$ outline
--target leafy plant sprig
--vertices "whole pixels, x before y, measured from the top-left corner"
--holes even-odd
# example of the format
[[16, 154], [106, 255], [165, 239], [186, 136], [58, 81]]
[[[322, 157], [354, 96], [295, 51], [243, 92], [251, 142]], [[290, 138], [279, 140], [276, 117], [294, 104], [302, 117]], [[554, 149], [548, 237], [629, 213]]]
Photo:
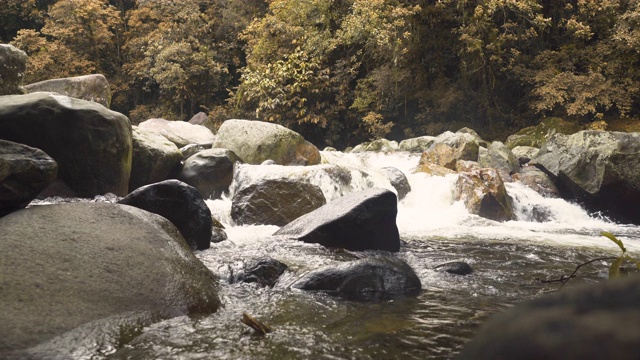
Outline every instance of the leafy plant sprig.
[[618, 239], [612, 234], [604, 231], [600, 233], [615, 243], [622, 250], [622, 254], [614, 260], [609, 269], [609, 279], [616, 278], [620, 276], [620, 268], [622, 264], [625, 260], [635, 263], [638, 269], [640, 270], [640, 262], [637, 260], [627, 255], [627, 250], [622, 241]]

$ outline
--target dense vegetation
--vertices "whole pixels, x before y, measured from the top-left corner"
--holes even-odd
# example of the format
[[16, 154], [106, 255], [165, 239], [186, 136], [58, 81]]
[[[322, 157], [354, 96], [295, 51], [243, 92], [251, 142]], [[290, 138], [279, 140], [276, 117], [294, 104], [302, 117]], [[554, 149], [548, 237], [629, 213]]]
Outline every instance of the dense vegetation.
[[375, 137], [401, 138], [434, 133], [469, 125], [488, 138], [497, 137], [512, 129], [536, 123], [546, 116], [557, 116], [583, 123], [623, 116], [636, 117], [640, 112], [640, 0], [413, 0], [270, 0], [264, 1], [198, 0], [3, 0], [0, 9], [0, 41], [9, 42], [27, 52], [31, 59], [25, 82], [97, 72], [105, 74], [114, 88], [113, 108], [130, 116], [134, 123], [153, 116], [183, 120], [202, 110], [218, 121], [233, 117], [253, 118], [280, 123], [299, 131], [319, 145], [345, 146]]

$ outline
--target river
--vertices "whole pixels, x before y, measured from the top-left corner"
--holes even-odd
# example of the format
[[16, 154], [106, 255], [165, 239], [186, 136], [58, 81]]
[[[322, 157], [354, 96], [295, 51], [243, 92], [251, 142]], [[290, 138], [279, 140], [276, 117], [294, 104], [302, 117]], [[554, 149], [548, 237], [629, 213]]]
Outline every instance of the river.
[[[619, 236], [632, 254], [637, 254], [640, 247], [640, 227], [616, 224], [565, 200], [544, 198], [521, 184], [507, 184], [507, 190], [514, 200], [518, 221], [499, 223], [468, 214], [462, 203], [453, 201], [452, 195], [455, 176], [433, 177], [423, 173], [411, 174], [419, 159], [419, 154], [399, 153], [344, 154], [340, 152], [321, 152], [328, 162], [351, 170], [351, 179], [347, 187], [329, 178], [310, 173], [303, 167], [238, 165], [232, 190], [252, 178], [287, 175], [309, 177], [309, 181], [320, 186], [328, 202], [347, 192], [373, 187], [393, 188], [377, 169], [392, 165], [407, 174], [412, 190], [398, 205], [397, 222], [402, 242], [401, 250], [397, 255], [413, 267], [421, 280], [423, 289], [419, 296], [372, 302], [351, 301], [290, 289], [289, 285], [307, 271], [329, 264], [375, 254], [371, 251], [359, 254], [323, 248], [317, 245], [271, 238], [278, 226], [235, 226], [229, 215], [231, 204], [229, 197], [206, 201], [214, 214], [225, 225], [229, 240], [212, 245], [210, 249], [195, 254], [206, 266], [222, 278], [221, 295], [224, 307], [214, 315], [173, 318], [147, 327], [139, 337], [108, 357], [112, 359], [451, 359], [472, 336], [487, 317], [518, 302], [558, 290], [560, 284], [540, 282], [571, 274], [577, 265], [598, 257], [619, 255], [620, 249], [599, 233], [605, 230]], [[289, 268], [273, 288], [261, 288], [253, 284], [229, 284], [224, 280], [247, 260], [261, 256], [270, 256], [287, 264]], [[600, 261], [583, 268], [566, 286], [601, 281], [607, 278], [608, 262]], [[463, 259], [476, 270], [469, 276], [457, 276], [434, 271], [436, 264]], [[244, 311], [271, 326], [275, 331], [265, 336], [257, 335], [240, 321]], [[547, 222], [533, 221], [540, 212], [544, 212]]]

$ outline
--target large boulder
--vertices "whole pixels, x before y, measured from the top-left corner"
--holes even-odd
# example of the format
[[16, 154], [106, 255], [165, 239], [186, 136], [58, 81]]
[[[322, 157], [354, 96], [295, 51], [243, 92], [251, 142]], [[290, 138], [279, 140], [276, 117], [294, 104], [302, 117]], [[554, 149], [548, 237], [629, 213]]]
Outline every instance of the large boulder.
[[170, 172], [182, 159], [182, 154], [176, 145], [157, 133], [134, 126], [132, 127], [133, 151], [131, 175], [129, 185], [129, 191], [132, 191], [142, 186], [166, 180]]
[[310, 213], [300, 217], [278, 230], [274, 235], [295, 239], [310, 243], [317, 243], [327, 247], [343, 248], [355, 251], [370, 250], [399, 251], [400, 246], [399, 233], [396, 223], [397, 207], [397, 197], [392, 191], [378, 188], [374, 188], [363, 191], [351, 193], [332, 201]]
[[359, 299], [373, 299], [388, 298], [400, 295], [417, 295], [421, 289], [421, 282], [413, 269], [401, 259], [393, 257], [371, 257], [363, 259], [328, 266], [308, 273], [294, 283], [291, 287], [309, 291], [321, 291], [336, 296]]
[[181, 170], [177, 177], [180, 180], [196, 188], [205, 199], [210, 198], [219, 198], [223, 192], [227, 191], [232, 182], [235, 163], [243, 161], [232, 151], [225, 149], [215, 148], [198, 152], [185, 161]]
[[116, 204], [83, 202], [79, 203], [35, 206], [14, 212], [0, 219], [2, 234], [0, 244], [0, 286], [0, 359], [62, 359], [102, 357], [106, 353], [124, 344], [136, 330], [162, 319], [194, 313], [214, 313], [220, 304], [217, 293], [217, 279], [191, 252], [173, 225], [161, 217], [135, 208]]
[[307, 141], [299, 134], [280, 125], [258, 121], [232, 119], [224, 122], [219, 129], [213, 147], [225, 148], [231, 150], [247, 163], [252, 164], [259, 164], [269, 159], [280, 165], [312, 165], [319, 164], [321, 159], [318, 149]]
[[326, 199], [319, 187], [307, 182], [284, 178], [282, 179], [268, 179], [247, 185], [237, 190], [232, 199], [231, 214], [232, 219], [239, 225], [270, 225], [283, 226], [299, 217], [311, 212], [326, 204]]
[[158, 118], [154, 118], [141, 122], [138, 127], [153, 132], [163, 136], [175, 144], [180, 148], [190, 144], [198, 144], [210, 148], [215, 139], [215, 135], [207, 128], [201, 125], [195, 125], [182, 121], [174, 121]]
[[213, 120], [207, 114], [203, 112], [200, 112], [196, 114], [187, 122], [193, 125], [199, 125], [204, 126], [209, 129], [212, 133], [216, 134], [216, 129], [217, 127]]
[[488, 145], [487, 148], [481, 147], [478, 154], [478, 162], [481, 167], [486, 168], [495, 168], [500, 174], [503, 181], [509, 181], [512, 175], [520, 170], [520, 165], [518, 159], [509, 148], [505, 146], [502, 142], [496, 141]]
[[398, 146], [398, 150], [402, 151], [415, 152], [422, 152], [430, 148], [436, 141], [436, 137], [432, 136], [423, 136], [419, 137], [402, 140]]
[[408, 180], [406, 176], [403, 172], [398, 169], [394, 167], [385, 167], [381, 169], [389, 180], [391, 184], [397, 191], [398, 200], [402, 200], [411, 191], [411, 187]]
[[583, 203], [591, 211], [602, 211], [620, 221], [636, 223], [640, 223], [640, 157], [640, 133], [605, 132], [604, 131], [582, 131], [572, 135], [556, 134], [541, 149], [537, 157], [529, 163], [538, 167], [550, 176], [565, 197], [573, 198]]
[[39, 82], [26, 85], [23, 88], [29, 92], [51, 92], [75, 98], [96, 102], [108, 108], [110, 107], [112, 95], [109, 83], [105, 77], [100, 74], [92, 74], [81, 76], [46, 80]]
[[497, 170], [490, 168], [484, 168], [459, 174], [455, 184], [454, 197], [457, 200], [462, 200], [469, 212], [491, 220], [502, 221], [515, 220], [515, 216], [513, 210], [511, 197], [507, 193], [504, 184]]
[[457, 359], [546, 359], [550, 360], [561, 359], [637, 359], [640, 339], [640, 276], [636, 275], [625, 279], [608, 281], [565, 290], [519, 305], [490, 319], [481, 329], [474, 339], [464, 347]]
[[392, 141], [382, 138], [383, 139], [378, 139], [370, 142], [366, 142], [358, 145], [353, 148], [351, 152], [355, 153], [368, 152], [393, 152], [398, 150], [398, 144], [396, 141]]
[[514, 174], [512, 177], [514, 181], [522, 183], [545, 197], [552, 198], [556, 198], [560, 197], [560, 193], [554, 183], [549, 177], [548, 175], [539, 169], [533, 166], [524, 166], [519, 173]]
[[564, 120], [560, 118], [553, 117], [542, 120], [538, 125], [525, 128], [508, 137], [505, 143], [506, 146], [511, 149], [518, 146], [526, 146], [539, 148], [555, 134], [572, 134], [581, 130], [580, 125], [576, 124], [576, 122]]
[[43, 151], [21, 144], [14, 143], [9, 141], [0, 140], [0, 217], [5, 215], [10, 212], [23, 208], [51, 183], [55, 180], [58, 168], [57, 163]]
[[201, 250], [209, 248], [212, 235], [213, 222], [211, 213], [198, 191], [194, 188], [178, 180], [166, 180], [161, 182], [141, 187], [131, 193], [118, 202], [122, 204], [129, 205], [160, 215], [172, 222], [178, 229], [190, 247], [195, 250]]
[[13, 95], [0, 97], [0, 138], [28, 145], [43, 150], [59, 164], [58, 177], [63, 181], [81, 197], [91, 197], [110, 192], [120, 196], [126, 195], [128, 191], [132, 157], [132, 135], [131, 124], [126, 116], [108, 109], [97, 103], [49, 93], [40, 92], [23, 95]]
[[5, 44], [0, 44], [0, 96], [2, 95], [23, 94], [22, 84], [27, 65], [28, 57], [24, 51], [18, 49], [11, 45]]
[[478, 138], [472, 134], [465, 132], [452, 133], [447, 131], [436, 138], [434, 143], [426, 150], [422, 154], [418, 167], [424, 166], [430, 164], [434, 164], [445, 167], [455, 171], [457, 160], [464, 160], [477, 161], [478, 157], [479, 147]]

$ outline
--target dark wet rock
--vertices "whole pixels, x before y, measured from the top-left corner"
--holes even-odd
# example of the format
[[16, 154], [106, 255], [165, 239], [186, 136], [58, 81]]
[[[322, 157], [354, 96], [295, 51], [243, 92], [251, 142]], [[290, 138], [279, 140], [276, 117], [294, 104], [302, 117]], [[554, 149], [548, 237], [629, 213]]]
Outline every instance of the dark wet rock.
[[228, 240], [228, 237], [224, 229], [217, 227], [213, 226], [212, 229], [211, 239], [210, 242], [213, 243], [219, 243]]
[[206, 127], [199, 125], [195, 125], [182, 121], [173, 121], [159, 118], [155, 118], [141, 122], [138, 126], [142, 129], [153, 132], [163, 136], [180, 148], [190, 144], [197, 144], [205, 147], [210, 148], [215, 139], [215, 135]]
[[394, 167], [386, 167], [382, 169], [389, 180], [391, 184], [396, 190], [398, 195], [398, 199], [401, 200], [411, 191], [411, 187], [406, 176], [403, 172], [398, 169]]
[[626, 278], [567, 289], [518, 305], [490, 319], [481, 329], [474, 339], [464, 347], [457, 359], [520, 359], [527, 360], [550, 359], [637, 359], [640, 340], [640, 276], [636, 275]]
[[232, 119], [224, 122], [218, 130], [214, 147], [230, 149], [248, 164], [259, 164], [270, 158], [280, 165], [312, 165], [319, 164], [321, 159], [318, 149], [307, 141], [299, 134], [280, 125], [266, 122]]
[[23, 81], [26, 70], [28, 58], [26, 53], [8, 44], [0, 44], [0, 95], [24, 94], [24, 90], [21, 88]]
[[520, 170], [520, 164], [517, 157], [512, 152], [512, 151], [501, 142], [495, 141], [486, 148], [481, 147], [478, 154], [478, 162], [482, 168], [494, 168], [499, 172], [503, 181], [511, 181], [511, 175]]
[[508, 148], [512, 149], [518, 146], [526, 146], [539, 148], [555, 134], [572, 134], [581, 130], [580, 126], [574, 121], [567, 121], [560, 118], [552, 117], [542, 120], [538, 125], [525, 128], [508, 137], [505, 144]]
[[548, 175], [539, 169], [533, 166], [525, 166], [516, 174], [512, 175], [512, 179], [517, 182], [524, 184], [545, 197], [554, 198], [560, 197], [560, 193], [552, 180], [550, 179]]
[[199, 192], [191, 186], [177, 180], [166, 180], [161, 182], [141, 187], [124, 197], [119, 203], [136, 207], [162, 216], [169, 220], [177, 227], [189, 246], [193, 249], [201, 250], [209, 248], [212, 234], [212, 215]]
[[3, 140], [0, 140], [0, 217], [26, 206], [43, 190], [55, 180], [58, 168], [57, 164], [54, 160], [41, 150], [24, 145]]
[[95, 102], [109, 108], [112, 96], [110, 85], [106, 78], [101, 73], [81, 76], [46, 80], [26, 85], [23, 87], [29, 92], [50, 92], [71, 97]]
[[196, 188], [205, 199], [212, 198], [220, 198], [223, 192], [226, 192], [232, 183], [235, 163], [243, 161], [232, 151], [225, 149], [215, 148], [201, 151], [190, 157], [185, 161], [181, 170], [177, 177], [180, 180]]
[[232, 199], [231, 214], [232, 219], [239, 225], [272, 225], [283, 226], [300, 217], [317, 209], [326, 204], [326, 200], [321, 189], [317, 186], [304, 181], [282, 178], [284, 179], [267, 179], [252, 183], [237, 190]]
[[317, 243], [327, 247], [343, 248], [354, 251], [371, 250], [399, 251], [400, 246], [399, 233], [396, 223], [397, 207], [397, 196], [392, 192], [385, 189], [374, 188], [363, 191], [351, 193], [330, 202], [314, 211], [296, 219], [278, 230], [274, 235], [295, 239], [310, 243]]
[[598, 131], [590, 130], [570, 135], [556, 134], [541, 149], [539, 155], [529, 163], [539, 168], [549, 175], [564, 197], [578, 200], [591, 211], [601, 211], [618, 221], [640, 224], [640, 153], [640, 133], [629, 133]]
[[191, 252], [175, 227], [164, 218], [133, 207], [114, 204], [85, 202], [79, 203], [36, 206], [14, 212], [0, 219], [1, 238], [0, 247], [0, 307], [2, 311], [0, 326], [0, 358], [59, 359], [77, 359], [79, 348], [87, 358], [100, 357], [121, 345], [121, 341], [133, 330], [163, 319], [190, 314], [214, 313], [220, 304], [217, 292], [217, 279]]
[[441, 272], [444, 272], [455, 275], [468, 275], [473, 273], [473, 269], [468, 263], [460, 261], [452, 261], [454, 262], [449, 262], [435, 266], [434, 270]]
[[273, 287], [281, 275], [287, 270], [288, 266], [285, 264], [279, 261], [269, 257], [265, 257], [263, 258], [253, 259], [246, 262], [241, 270], [234, 275], [230, 281], [232, 283], [244, 282], [245, 283], [256, 283], [264, 287]]
[[167, 179], [172, 169], [179, 163], [182, 158], [182, 154], [176, 145], [157, 133], [134, 126], [132, 127], [133, 149], [131, 175], [129, 185], [129, 190], [132, 191], [142, 186], [158, 182]]
[[512, 199], [507, 193], [503, 182], [497, 170], [489, 168], [484, 168], [464, 173], [460, 173], [455, 185], [454, 196], [455, 200], [462, 200], [469, 212], [491, 220], [502, 221], [515, 220], [515, 217], [512, 206]]
[[294, 283], [291, 287], [309, 291], [320, 291], [337, 296], [359, 299], [375, 299], [388, 298], [401, 295], [417, 295], [421, 289], [421, 283], [415, 272], [407, 263], [400, 259], [392, 257], [372, 257], [328, 266], [308, 273]]
[[214, 134], [216, 133], [216, 125], [213, 120], [207, 114], [203, 112], [200, 112], [196, 114], [187, 122], [194, 125], [199, 125], [203, 126], [207, 128]]
[[58, 164], [58, 178], [62, 180], [80, 196], [89, 197], [110, 192], [124, 197], [128, 191], [132, 160], [132, 132], [129, 120], [126, 116], [108, 109], [97, 103], [54, 94], [41, 92], [22, 95], [12, 95], [0, 97], [0, 138], [40, 149], [53, 158]]

